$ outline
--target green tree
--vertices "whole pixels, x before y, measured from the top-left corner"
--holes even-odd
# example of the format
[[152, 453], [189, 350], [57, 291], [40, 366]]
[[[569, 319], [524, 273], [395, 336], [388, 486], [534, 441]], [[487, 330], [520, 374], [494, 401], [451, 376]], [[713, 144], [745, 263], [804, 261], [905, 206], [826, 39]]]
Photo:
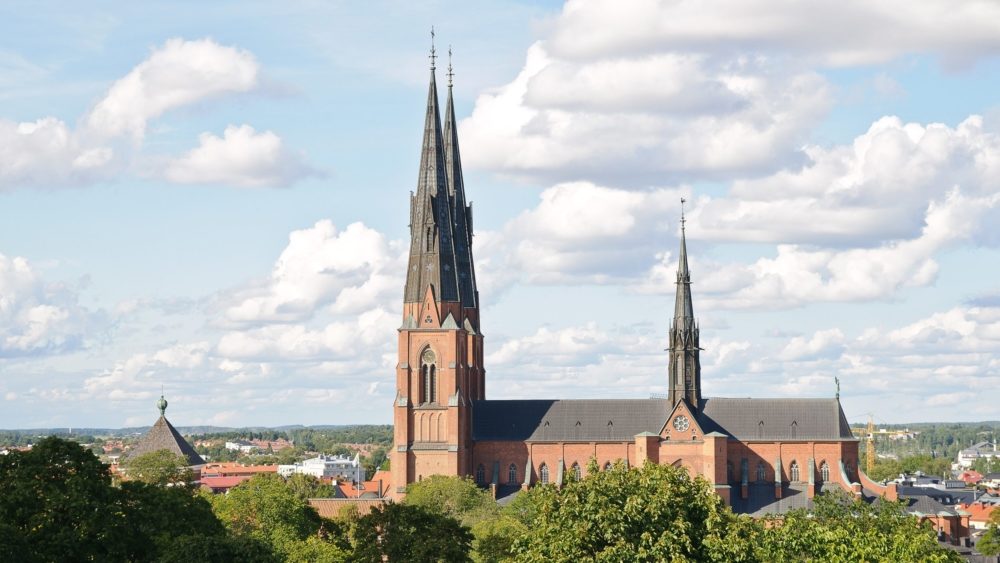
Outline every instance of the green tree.
[[460, 563], [470, 561], [472, 535], [469, 529], [450, 516], [412, 504], [388, 503], [382, 506], [374, 508], [369, 514], [360, 518], [354, 528], [353, 542], [354, 550], [352, 561], [365, 562], [399, 561]]
[[307, 500], [310, 498], [328, 498], [334, 495], [334, 488], [329, 484], [324, 483], [312, 475], [298, 474], [294, 474], [286, 479], [286, 486], [298, 497], [303, 500]]
[[128, 479], [145, 483], [159, 485], [190, 485], [195, 479], [194, 474], [189, 467], [185, 457], [166, 450], [159, 450], [127, 459], [123, 465]]
[[282, 563], [282, 559], [272, 551], [266, 543], [244, 537], [192, 535], [174, 537], [161, 548], [156, 559], [157, 563], [188, 563], [197, 561], [212, 562], [219, 561], [247, 563]]
[[1000, 508], [994, 508], [988, 521], [987, 530], [976, 544], [977, 550], [984, 555], [991, 556], [995, 556], [1000, 555]]
[[956, 552], [939, 546], [932, 528], [928, 525], [921, 525], [917, 519], [905, 512], [902, 503], [883, 501], [870, 504], [840, 491], [818, 495], [814, 500], [814, 510], [808, 511], [803, 509], [790, 511], [772, 526], [765, 528], [755, 541], [756, 557], [762, 561], [820, 561], [843, 562], [866, 561], [920, 561], [933, 562], [962, 561]]
[[984, 475], [991, 473], [1000, 472], [1000, 457], [980, 457], [975, 460], [970, 468]]
[[496, 502], [488, 492], [480, 488], [468, 477], [432, 475], [418, 482], [408, 485], [404, 504], [417, 506], [449, 516], [468, 526], [484, 519], [494, 518], [499, 512]]
[[30, 451], [12, 453], [0, 457], [0, 483], [4, 484], [0, 499], [0, 560], [25, 562], [44, 561], [112, 561], [129, 559], [143, 540], [130, 533], [128, 524], [119, 511], [121, 493], [112, 486], [108, 470], [93, 454], [72, 441], [51, 437], [40, 440]]
[[620, 462], [607, 471], [599, 471], [593, 459], [589, 465], [587, 477], [577, 482], [570, 482], [561, 489], [540, 487], [530, 493], [536, 496], [537, 512], [526, 535], [515, 542], [516, 560], [523, 561], [653, 561], [710, 560], [724, 552], [732, 560], [747, 559], [750, 547], [744, 543], [742, 553], [726, 542], [726, 529], [735, 519], [708, 482], [700, 477], [692, 478], [686, 469], [648, 463], [639, 468], [628, 469]]
[[312, 538], [330, 543], [333, 547], [346, 553], [347, 543], [338, 526], [334, 522], [325, 521], [276, 474], [259, 474], [230, 490], [228, 494], [212, 496], [212, 501], [215, 514], [232, 534], [261, 541], [271, 546], [274, 551], [287, 560], [306, 548], [299, 544]]

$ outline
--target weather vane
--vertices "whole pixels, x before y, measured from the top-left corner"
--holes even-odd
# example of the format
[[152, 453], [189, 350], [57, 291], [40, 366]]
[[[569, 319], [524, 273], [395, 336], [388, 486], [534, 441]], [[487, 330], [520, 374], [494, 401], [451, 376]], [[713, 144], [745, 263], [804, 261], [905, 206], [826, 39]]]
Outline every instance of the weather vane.
[[836, 398], [839, 399], [840, 397], [840, 384], [839, 377], [835, 376], [836, 392]]
[[431, 53], [429, 57], [431, 60], [431, 70], [435, 70], [436, 66], [435, 67], [436, 57], [436, 52], [434, 43], [435, 33], [433, 25], [431, 28]]

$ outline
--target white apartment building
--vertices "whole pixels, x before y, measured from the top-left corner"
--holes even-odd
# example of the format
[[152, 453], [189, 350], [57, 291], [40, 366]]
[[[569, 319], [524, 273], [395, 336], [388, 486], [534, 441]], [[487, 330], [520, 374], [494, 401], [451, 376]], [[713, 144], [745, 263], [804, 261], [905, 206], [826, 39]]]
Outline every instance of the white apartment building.
[[226, 441], [225, 446], [226, 450], [239, 451], [242, 453], [248, 454], [260, 449], [259, 447], [246, 441], [240, 440], [236, 441]]
[[957, 455], [956, 464], [960, 469], [967, 469], [971, 467], [976, 459], [983, 457], [1000, 457], [1000, 452], [997, 448], [997, 444], [988, 442], [980, 442], [960, 451]]
[[360, 462], [360, 454], [356, 454], [353, 458], [345, 456], [331, 456], [323, 455], [290, 465], [278, 465], [278, 474], [285, 477], [295, 474], [302, 474], [311, 475], [317, 478], [334, 478], [340, 480], [362, 482], [366, 480], [365, 471]]

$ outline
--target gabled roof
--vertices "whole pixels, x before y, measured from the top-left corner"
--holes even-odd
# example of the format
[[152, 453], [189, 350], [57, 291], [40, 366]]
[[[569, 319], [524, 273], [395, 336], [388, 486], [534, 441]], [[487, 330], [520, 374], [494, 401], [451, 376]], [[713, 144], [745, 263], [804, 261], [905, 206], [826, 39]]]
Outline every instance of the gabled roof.
[[154, 425], [140, 440], [138, 444], [122, 456], [125, 460], [156, 451], [166, 450], [186, 458], [190, 466], [203, 466], [206, 462], [180, 434], [162, 414]]
[[703, 399], [698, 420], [704, 432], [717, 431], [743, 441], [764, 440], [829, 440], [854, 439], [838, 399], [809, 399], [787, 398], [763, 399], [714, 397]]
[[473, 439], [479, 441], [613, 441], [632, 440], [638, 434], [645, 431], [657, 433], [661, 430], [671, 409], [668, 401], [660, 399], [632, 400], [618, 399], [600, 400], [506, 400], [474, 401], [472, 410], [473, 424]]

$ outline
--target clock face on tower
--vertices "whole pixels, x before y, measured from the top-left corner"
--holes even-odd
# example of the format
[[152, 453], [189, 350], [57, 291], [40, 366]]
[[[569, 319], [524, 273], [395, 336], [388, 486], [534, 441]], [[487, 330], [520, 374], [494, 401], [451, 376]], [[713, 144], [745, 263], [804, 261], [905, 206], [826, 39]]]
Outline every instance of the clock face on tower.
[[688, 429], [690, 425], [689, 419], [685, 415], [680, 415], [675, 418], [673, 422], [673, 426], [676, 430], [680, 431], [684, 431]]

